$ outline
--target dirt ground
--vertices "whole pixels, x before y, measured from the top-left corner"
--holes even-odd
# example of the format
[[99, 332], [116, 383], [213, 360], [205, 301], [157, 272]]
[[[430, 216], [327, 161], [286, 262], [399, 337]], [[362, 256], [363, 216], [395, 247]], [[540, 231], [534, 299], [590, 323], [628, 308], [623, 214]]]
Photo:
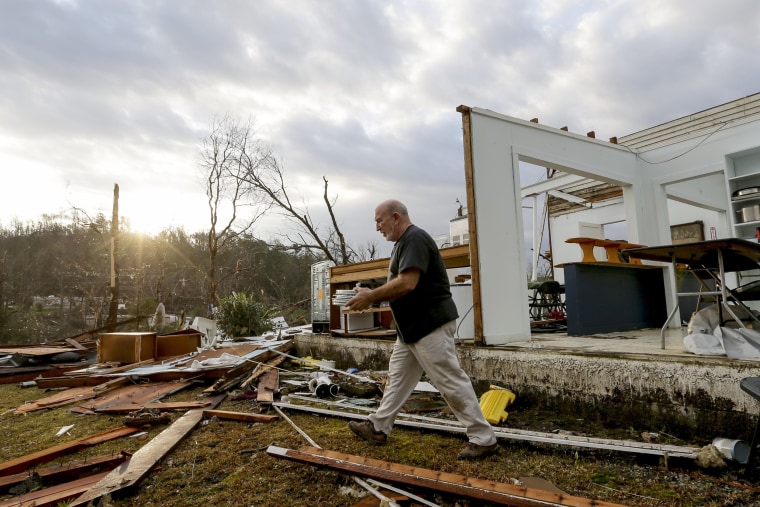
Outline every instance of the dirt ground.
[[[289, 411], [285, 414], [319, 446], [331, 450], [412, 466], [512, 484], [529, 484], [532, 478], [544, 479], [570, 495], [634, 506], [760, 506], [760, 481], [741, 478], [742, 467], [730, 463], [724, 467], [700, 468], [691, 460], [670, 460], [666, 465], [661, 459], [625, 454], [501, 440], [499, 454], [477, 462], [456, 461], [456, 454], [466, 443], [462, 435], [396, 427], [386, 446], [372, 446], [355, 437], [347, 427], [347, 419]], [[113, 498], [107, 498], [100, 504], [115, 506], [176, 506], [203, 505], [228, 506], [313, 505], [342, 507], [355, 505], [364, 494], [349, 476], [272, 457], [266, 451], [270, 445], [296, 450], [309, 442], [282, 418], [272, 423], [252, 423], [212, 419], [205, 420], [164, 457], [137, 487]], [[21, 417], [11, 411], [24, 402], [50, 395], [42, 390], [0, 384], [0, 423], [4, 432], [0, 448], [0, 463], [76, 438], [122, 425], [122, 416], [72, 414], [69, 407], [33, 412]], [[568, 431], [594, 437], [642, 440], [635, 430], [619, 427], [609, 430], [585, 420], [522, 407], [512, 411], [503, 426], [546, 432]], [[133, 453], [166, 427], [152, 427], [144, 438], [124, 438], [89, 448], [59, 461], [98, 456], [125, 450]], [[441, 506], [471, 506], [487, 504], [398, 485]], [[275, 413], [249, 399], [235, 399], [235, 391], [217, 408], [230, 411]], [[177, 393], [165, 401], [200, 400], [202, 387]], [[703, 446], [704, 442], [683, 442], [672, 436], [652, 433], [664, 444]], [[63, 426], [75, 425], [61, 437], [54, 436]], [[435, 400], [416, 405], [435, 409]]]

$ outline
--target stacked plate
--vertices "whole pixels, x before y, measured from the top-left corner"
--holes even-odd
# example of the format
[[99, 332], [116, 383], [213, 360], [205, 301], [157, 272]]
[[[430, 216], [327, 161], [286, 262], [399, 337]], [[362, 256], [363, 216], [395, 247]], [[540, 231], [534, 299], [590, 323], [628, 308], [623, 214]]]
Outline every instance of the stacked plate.
[[332, 299], [332, 305], [345, 306], [348, 301], [355, 295], [356, 295], [356, 291], [352, 289], [348, 290], [336, 290], [336, 291]]

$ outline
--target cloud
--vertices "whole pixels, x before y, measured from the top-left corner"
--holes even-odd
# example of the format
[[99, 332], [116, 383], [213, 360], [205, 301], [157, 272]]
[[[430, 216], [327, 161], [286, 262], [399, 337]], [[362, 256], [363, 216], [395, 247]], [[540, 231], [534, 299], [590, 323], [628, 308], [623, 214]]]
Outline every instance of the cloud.
[[[460, 104], [481, 107], [581, 133], [595, 129], [598, 139], [623, 135], [759, 91], [760, 69], [752, 52], [759, 45], [760, 4], [751, 0], [701, 1], [620, 0], [615, 2], [570, 0], [437, 2], [432, 0], [243, 2], [233, 1], [46, 1], [6, 0], [0, 28], [0, 165], [13, 171], [17, 186], [35, 197], [7, 199], [0, 203], [0, 224], [14, 217], [31, 218], [67, 207], [70, 200], [85, 208], [109, 211], [113, 184], [119, 182], [128, 212], [138, 215], [137, 207], [156, 207], [156, 215], [192, 231], [207, 228], [202, 187], [198, 183], [198, 146], [217, 117], [255, 118], [257, 134], [281, 156], [292, 193], [304, 198], [322, 224], [328, 223], [322, 207], [323, 175], [349, 239], [358, 244], [379, 238], [371, 222], [375, 204], [391, 196], [407, 202], [415, 222], [434, 233], [445, 232], [456, 211], [455, 199], [465, 200]], [[273, 234], [283, 226], [270, 219], [260, 234]], [[174, 212], [178, 202], [192, 203], [184, 214]]]

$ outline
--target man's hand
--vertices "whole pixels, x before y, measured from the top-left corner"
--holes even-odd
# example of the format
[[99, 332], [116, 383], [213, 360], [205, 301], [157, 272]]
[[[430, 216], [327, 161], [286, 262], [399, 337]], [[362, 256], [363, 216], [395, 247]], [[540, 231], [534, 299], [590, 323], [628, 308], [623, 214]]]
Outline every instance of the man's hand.
[[369, 308], [374, 301], [371, 288], [361, 287], [357, 285], [355, 289], [358, 293], [346, 303], [346, 309], [353, 311], [361, 311]]

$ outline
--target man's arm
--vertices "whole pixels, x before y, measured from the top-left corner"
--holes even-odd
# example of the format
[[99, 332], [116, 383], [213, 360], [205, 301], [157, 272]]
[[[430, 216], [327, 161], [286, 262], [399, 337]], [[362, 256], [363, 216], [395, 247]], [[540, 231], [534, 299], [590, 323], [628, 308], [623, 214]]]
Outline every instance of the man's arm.
[[417, 286], [421, 273], [420, 269], [414, 268], [409, 268], [401, 273], [394, 279], [374, 289], [358, 287], [356, 296], [349, 300], [346, 305], [347, 309], [356, 311], [360, 311], [369, 308], [371, 304], [384, 301], [392, 301], [410, 292]]

